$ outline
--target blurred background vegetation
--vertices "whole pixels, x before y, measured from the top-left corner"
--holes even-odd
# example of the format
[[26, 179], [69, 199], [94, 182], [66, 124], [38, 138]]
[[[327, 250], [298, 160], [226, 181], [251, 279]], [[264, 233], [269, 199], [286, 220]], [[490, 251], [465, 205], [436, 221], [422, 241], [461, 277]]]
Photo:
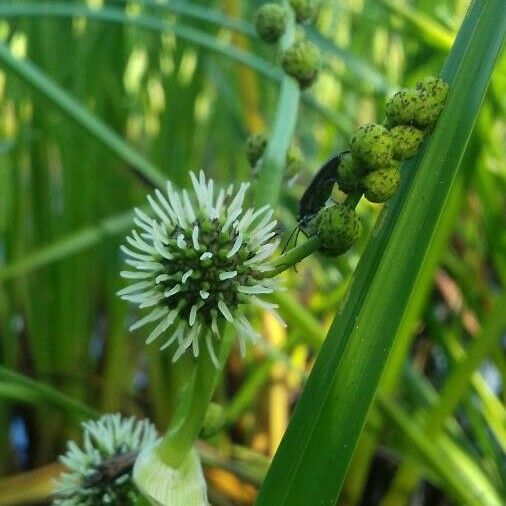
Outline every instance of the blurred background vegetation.
[[[4, 0], [0, 3], [0, 471], [0, 504], [42, 504], [66, 440], [79, 434], [79, 421], [96, 413], [114, 411], [150, 417], [164, 429], [172, 400], [169, 358], [144, 345], [142, 332], [132, 336], [125, 330], [137, 315], [114, 294], [121, 286], [119, 245], [130, 224], [132, 206], [142, 205], [157, 169], [179, 186], [188, 186], [188, 171], [202, 168], [220, 184], [252, 179], [243, 149], [247, 135], [268, 130], [275, 110], [280, 78], [276, 51], [257, 40], [250, 21], [260, 2], [176, 0], [28, 2]], [[406, 328], [394, 351], [353, 461], [339, 504], [350, 505], [452, 504], [451, 484], [437, 461], [438, 444], [444, 444], [457, 458], [446, 466], [463, 466], [465, 479], [480, 480], [506, 498], [506, 378], [504, 297], [494, 304], [506, 284], [506, 154], [506, 58], [499, 61], [467, 151], [447, 219], [454, 227], [415, 330]], [[461, 0], [343, 0], [323, 3], [317, 25], [305, 30], [324, 52], [324, 69], [317, 84], [303, 95], [296, 137], [307, 161], [295, 184], [285, 191], [278, 213], [285, 231], [293, 227], [298, 199], [312, 175], [326, 158], [345, 147], [351, 129], [368, 121], [382, 121], [386, 96], [404, 86], [412, 86], [421, 76], [438, 74], [469, 2]], [[288, 326], [286, 333], [265, 315], [256, 315], [267, 344], [260, 350], [250, 349], [244, 362], [234, 350], [215, 399], [225, 407], [225, 424], [202, 445], [213, 505], [251, 505], [269, 460], [277, 446], [328, 325], [342, 297], [381, 206], [361, 202], [358, 209], [366, 231], [355, 249], [335, 261], [315, 256], [284, 276], [289, 290], [276, 297]]]

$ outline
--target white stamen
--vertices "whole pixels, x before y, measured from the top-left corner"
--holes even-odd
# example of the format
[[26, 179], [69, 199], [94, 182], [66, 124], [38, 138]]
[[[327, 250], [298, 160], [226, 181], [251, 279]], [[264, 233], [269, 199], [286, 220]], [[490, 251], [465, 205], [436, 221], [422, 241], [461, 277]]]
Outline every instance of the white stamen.
[[187, 280], [193, 273], [194, 272], [193, 269], [190, 269], [184, 273], [181, 280], [183, 284], [187, 281]]
[[120, 248], [122, 252], [129, 256], [142, 261], [153, 261], [154, 257], [150, 255], [141, 254], [133, 251], [121, 244]]
[[189, 223], [193, 223], [196, 219], [195, 213], [194, 212], [193, 207], [189, 198], [187, 190], [183, 190], [183, 203], [187, 218], [188, 218]]
[[144, 279], [152, 277], [152, 273], [148, 272], [130, 271], [121, 271], [120, 274], [121, 277], [127, 279]]
[[227, 258], [232, 258], [239, 250], [242, 244], [243, 240], [243, 234], [239, 233], [235, 241], [233, 246], [227, 255]]
[[182, 285], [178, 284], [176, 285], [170, 289], [165, 291], [163, 295], [164, 295], [165, 298], [168, 298], [176, 294], [181, 291], [181, 286]]
[[210, 293], [206, 291], [202, 290], [200, 290], [199, 293], [202, 299], [205, 300], [210, 296]]
[[131, 332], [137, 329], [150, 322], [155, 321], [164, 316], [169, 312], [168, 308], [164, 307], [160, 308], [156, 308], [152, 310], [149, 314], [136, 322], [130, 326], [128, 330]]
[[176, 239], [176, 243], [179, 248], [181, 249], [185, 249], [186, 247], [186, 243], [185, 241], [184, 236], [181, 232], [177, 237]]
[[136, 292], [145, 288], [152, 287], [152, 284], [153, 285], [151, 281], [140, 281], [142, 282], [135, 283], [117, 292], [117, 295], [121, 296], [129, 294]]
[[218, 276], [219, 280], [224, 281], [228, 279], [231, 279], [237, 276], [237, 271], [222, 271], [224, 272], [220, 272]]
[[205, 341], [207, 346], [208, 351], [212, 361], [216, 368], [219, 368], [220, 364], [218, 359], [215, 353], [212, 342], [212, 337], [211, 333], [208, 332], [205, 337]]
[[273, 289], [271, 288], [260, 285], [248, 286], [244, 286], [242, 285], [238, 287], [238, 291], [241, 293], [248, 294], [268, 294], [273, 292]]
[[156, 284], [160, 284], [161, 282], [170, 280], [170, 276], [169, 275], [164, 273], [159, 275], [155, 278], [155, 282]]
[[217, 315], [215, 310], [212, 311], [211, 324], [211, 329], [214, 334], [219, 337], [219, 330], [217, 324]]
[[171, 221], [170, 219], [156, 202], [151, 195], [148, 195], [147, 198], [149, 203], [151, 207], [162, 221], [165, 225], [171, 225]]
[[218, 308], [222, 314], [228, 322], [232, 322], [233, 321], [233, 317], [229, 309], [226, 304], [223, 300], [219, 300], [217, 306], [218, 304]]
[[189, 325], [192, 326], [193, 326], [196, 320], [197, 313], [200, 308], [203, 304], [201, 301], [196, 304], [192, 305], [190, 312], [189, 319]]
[[185, 322], [181, 321], [178, 325], [175, 331], [172, 335], [160, 348], [160, 350], [164, 350], [165, 349], [176, 340], [182, 338], [183, 330], [185, 326]]
[[198, 225], [195, 225], [193, 228], [192, 235], [192, 239], [194, 250], [198, 251], [200, 249], [200, 245], [198, 240], [199, 234], [199, 229]]
[[205, 260], [213, 257], [213, 254], [210, 252], [205, 252], [200, 256], [200, 260]]
[[159, 200], [165, 211], [173, 224], [177, 224], [177, 216], [165, 197], [159, 189], [155, 189], [155, 194]]

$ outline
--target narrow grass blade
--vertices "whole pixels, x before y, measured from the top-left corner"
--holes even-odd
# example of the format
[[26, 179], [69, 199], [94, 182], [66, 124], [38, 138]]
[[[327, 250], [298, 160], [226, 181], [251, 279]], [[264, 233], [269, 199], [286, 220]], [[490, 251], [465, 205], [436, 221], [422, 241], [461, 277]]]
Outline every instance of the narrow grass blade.
[[115, 132], [100, 120], [90, 113], [70, 94], [29, 61], [25, 61], [15, 57], [4, 44], [0, 44], [0, 64], [31, 86], [52, 103], [63, 113], [83, 128], [98, 141], [121, 159], [125, 161], [135, 173], [152, 185], [161, 186], [165, 181], [165, 176], [145, 158], [129, 145]]
[[126, 230], [132, 223], [133, 213], [129, 211], [102, 220], [98, 225], [84, 228], [49, 245], [33, 253], [22, 258], [14, 263], [0, 267], [0, 280], [7, 280], [18, 276], [23, 275], [85, 249], [105, 238], [118, 234]]
[[336, 316], [257, 500], [258, 505], [283, 505], [334, 504], [343, 483], [348, 466], [396, 334], [412, 298], [412, 289], [420, 275], [429, 249], [437, 242], [438, 224], [444, 215], [446, 201], [451, 190], [488, 85], [493, 68], [503, 43], [506, 20], [506, 11], [501, 0], [474, 1], [466, 16], [442, 73], [443, 79], [451, 85], [446, 107], [425, 149], [403, 167], [405, 176], [398, 195], [386, 207], [361, 259], [343, 307]]
[[34, 402], [37, 400], [42, 403], [54, 406], [70, 414], [79, 418], [94, 418], [98, 416], [97, 412], [91, 408], [66, 395], [61, 393], [49, 386], [1, 366], [0, 367], [0, 385], [3, 389], [0, 389], [0, 396], [7, 396], [7, 388], [12, 388], [14, 393], [16, 389], [31, 392], [30, 402]]

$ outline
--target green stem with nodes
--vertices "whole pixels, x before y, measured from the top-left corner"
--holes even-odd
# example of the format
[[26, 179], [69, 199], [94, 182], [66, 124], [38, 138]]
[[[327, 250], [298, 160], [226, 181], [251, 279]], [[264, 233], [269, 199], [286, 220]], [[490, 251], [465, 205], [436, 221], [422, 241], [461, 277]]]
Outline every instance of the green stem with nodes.
[[[255, 203], [257, 209], [267, 204], [273, 205], [277, 202], [282, 182], [283, 171], [286, 160], [286, 156], [296, 125], [300, 95], [300, 86], [292, 77], [285, 75], [282, 80], [278, 105], [270, 138], [264, 154], [256, 188]], [[286, 30], [281, 40], [280, 49], [285, 50], [292, 45], [295, 39], [295, 20], [293, 11], [286, 0], [284, 4], [287, 14], [287, 21]]]

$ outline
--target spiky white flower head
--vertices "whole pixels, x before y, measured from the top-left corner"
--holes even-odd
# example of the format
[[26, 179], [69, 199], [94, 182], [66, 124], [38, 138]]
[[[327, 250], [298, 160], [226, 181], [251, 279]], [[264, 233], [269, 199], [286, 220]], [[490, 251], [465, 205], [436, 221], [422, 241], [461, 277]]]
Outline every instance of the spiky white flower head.
[[[143, 449], [153, 446], [157, 440], [156, 428], [146, 419], [139, 421], [132, 417], [126, 419], [119, 414], [108, 414], [95, 421], [90, 421], [82, 423], [83, 433], [82, 448], [73, 441], [67, 442], [67, 452], [58, 459], [67, 468], [53, 484], [53, 505], [70, 506], [94, 506], [98, 504], [115, 504], [134, 505], [139, 494], [132, 480], [132, 470], [134, 457]], [[123, 465], [128, 456], [132, 457], [129, 465]]]
[[272, 219], [273, 212], [267, 205], [257, 210], [250, 208], [243, 212], [243, 203], [249, 184], [241, 184], [236, 191], [232, 184], [225, 190], [215, 191], [213, 179], [206, 180], [202, 170], [198, 177], [190, 172], [193, 188], [192, 197], [186, 190], [176, 191], [168, 181], [165, 194], [155, 189], [155, 197], [148, 195], [148, 201], [155, 217], [151, 217], [137, 208], [135, 222], [138, 227], [127, 239], [128, 244], [121, 247], [127, 257], [126, 262], [135, 270], [123, 271], [120, 275], [135, 282], [118, 293], [124, 299], [137, 304], [142, 308], [151, 308], [149, 313], [130, 327], [131, 331], [149, 323], [158, 322], [146, 340], [148, 344], [163, 335], [162, 349], [174, 346], [173, 362], [191, 348], [194, 356], [198, 356], [200, 344], [205, 343], [213, 360], [217, 364], [212, 340], [220, 338], [220, 322], [227, 321], [236, 329], [242, 351], [246, 340], [254, 341], [259, 337], [245, 317], [236, 313], [240, 304], [253, 304], [274, 313], [277, 306], [261, 300], [259, 295], [272, 293], [276, 288], [276, 282], [263, 276], [271, 269], [269, 261], [278, 244], [274, 230], [277, 222]]

